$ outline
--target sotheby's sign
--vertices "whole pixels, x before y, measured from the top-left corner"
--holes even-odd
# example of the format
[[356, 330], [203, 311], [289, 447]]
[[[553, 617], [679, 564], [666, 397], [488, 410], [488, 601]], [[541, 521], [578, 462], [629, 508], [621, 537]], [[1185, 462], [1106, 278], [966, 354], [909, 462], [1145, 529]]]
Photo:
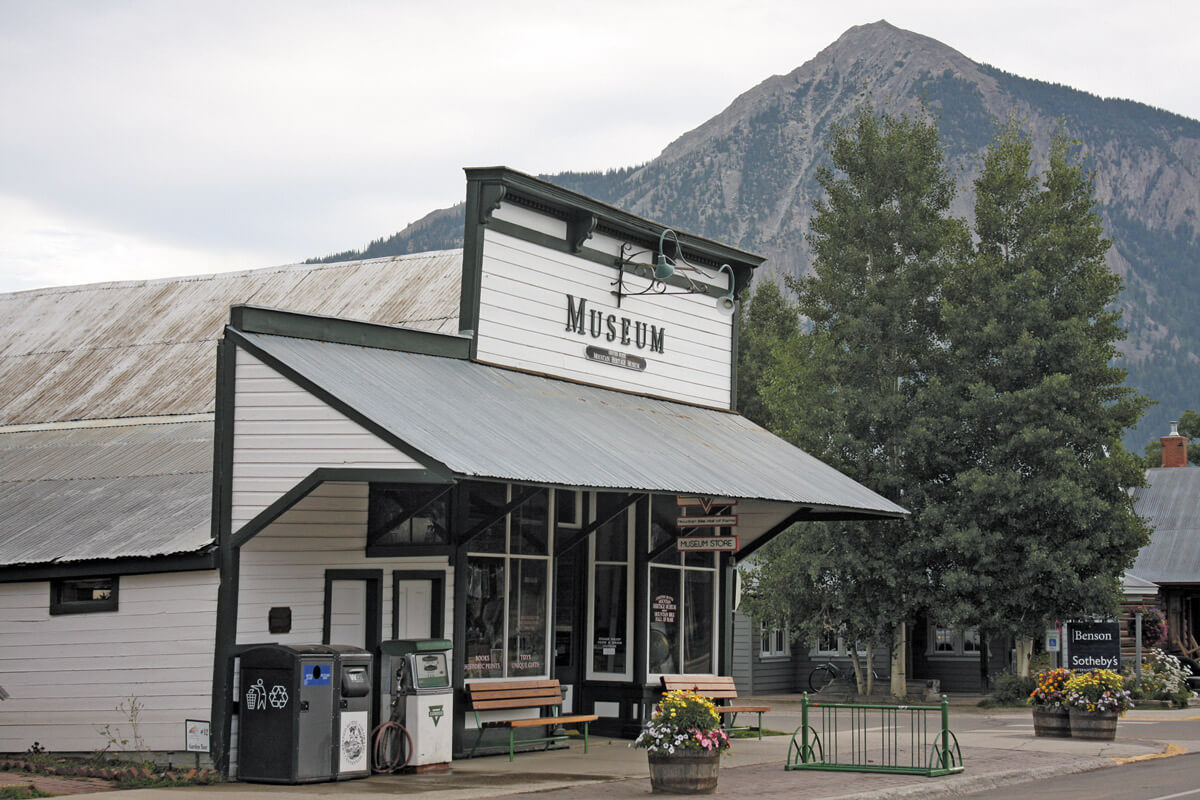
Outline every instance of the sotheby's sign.
[[1067, 628], [1068, 668], [1075, 671], [1089, 671], [1097, 669], [1107, 669], [1116, 671], [1120, 670], [1120, 624], [1116, 622], [1069, 622]]

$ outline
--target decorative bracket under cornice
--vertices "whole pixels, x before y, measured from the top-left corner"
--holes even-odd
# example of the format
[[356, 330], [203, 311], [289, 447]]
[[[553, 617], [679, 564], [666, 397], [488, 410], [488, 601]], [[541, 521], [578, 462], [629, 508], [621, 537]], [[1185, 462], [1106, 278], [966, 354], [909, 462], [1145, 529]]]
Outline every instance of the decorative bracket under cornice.
[[493, 183], [486, 183], [481, 186], [480, 203], [480, 214], [479, 225], [486, 225], [494, 211], [498, 209], [507, 193], [507, 189], [504, 185]]
[[570, 217], [567, 222], [567, 243], [571, 253], [580, 253], [584, 242], [591, 238], [598, 224], [599, 220], [595, 214], [579, 213]]

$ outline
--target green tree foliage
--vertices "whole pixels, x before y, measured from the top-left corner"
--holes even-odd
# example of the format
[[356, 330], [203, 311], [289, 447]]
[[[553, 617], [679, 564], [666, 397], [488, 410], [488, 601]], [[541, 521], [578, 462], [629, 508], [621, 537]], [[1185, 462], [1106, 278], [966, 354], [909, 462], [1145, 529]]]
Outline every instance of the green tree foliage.
[[[1178, 432], [1190, 440], [1187, 448], [1189, 464], [1200, 466], [1200, 413], [1194, 410], [1185, 410], [1178, 420]], [[1157, 468], [1162, 466], [1162, 446], [1160, 437], [1146, 445], [1142, 461], [1144, 468]]]
[[[893, 118], [864, 105], [845, 125], [835, 126], [829, 142], [832, 165], [818, 175], [826, 198], [817, 204], [810, 239], [814, 254], [813, 274], [790, 284], [799, 297], [799, 309], [812, 323], [811, 333], [789, 339], [774, 365], [767, 369], [761, 397], [775, 430], [876, 491], [911, 508], [918, 481], [908, 470], [906, 455], [913, 436], [924, 437], [917, 405], [920, 387], [937, 361], [941, 340], [940, 287], [954, 254], [967, 239], [964, 225], [948, 216], [954, 184], [946, 172], [935, 123], [927, 118]], [[895, 522], [846, 522], [805, 525], [763, 549], [749, 606], [759, 618], [787, 619], [793, 628], [809, 638], [823, 628], [838, 628], [849, 642], [881, 643], [894, 623], [910, 619], [930, 593], [919, 519]]]
[[944, 289], [946, 364], [924, 388], [931, 417], [944, 420], [949, 433], [923, 454], [930, 530], [939, 529], [940, 614], [944, 622], [979, 624], [985, 632], [1034, 636], [1048, 619], [1116, 612], [1119, 577], [1149, 536], [1125, 489], [1143, 484], [1139, 462], [1120, 447], [1121, 435], [1138, 420], [1147, 402], [1124, 384], [1125, 372], [1111, 365], [1124, 330], [1113, 304], [1121, 281], [1104, 267], [1107, 247], [1093, 198], [1093, 179], [1062, 134], [1056, 135], [1042, 180], [1033, 174], [1029, 140], [1011, 121], [994, 140], [975, 185], [976, 251], [953, 272]]
[[794, 305], [789, 303], [776, 283], [768, 280], [757, 284], [751, 297], [743, 300], [738, 317], [737, 387], [738, 411], [745, 417], [769, 429], [774, 429], [778, 426], [761, 398], [760, 388], [768, 371], [772, 370], [786, 347], [800, 333], [800, 316]]
[[849, 641], [880, 641], [890, 626], [925, 612], [943, 624], [979, 625], [986, 634], [1034, 635], [1047, 620], [1115, 611], [1119, 576], [1148, 537], [1125, 490], [1142, 482], [1139, 462], [1120, 447], [1121, 435], [1140, 418], [1147, 402], [1124, 384], [1124, 372], [1111, 365], [1124, 332], [1113, 302], [1121, 284], [1103, 265], [1107, 246], [1093, 200], [1093, 179], [1063, 136], [1056, 137], [1044, 176], [1033, 175], [1028, 139], [1010, 122], [990, 147], [976, 189], [976, 244], [948, 211], [952, 195], [936, 133], [929, 121], [876, 116], [868, 106], [834, 132], [829, 145], [833, 165], [820, 176], [826, 195], [813, 222], [814, 272], [793, 286], [811, 331], [778, 339], [780, 351], [761, 368], [760, 396], [770, 425], [779, 433], [912, 511], [909, 519], [897, 522], [842, 522], [802, 526], [765, 547], [752, 574], [749, 612], [764, 620], [789, 622], [807, 641], [834, 627]]

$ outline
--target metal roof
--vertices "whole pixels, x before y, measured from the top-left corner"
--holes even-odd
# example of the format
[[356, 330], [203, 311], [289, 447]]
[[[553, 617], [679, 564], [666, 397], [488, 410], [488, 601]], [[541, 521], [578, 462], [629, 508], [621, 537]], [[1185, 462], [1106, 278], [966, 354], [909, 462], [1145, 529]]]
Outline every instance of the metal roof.
[[455, 250], [331, 264], [306, 264], [204, 276], [85, 285], [0, 294], [0, 426], [68, 420], [210, 413], [214, 410], [215, 350], [231, 306], [244, 303], [443, 332], [457, 332], [461, 273], [461, 251]]
[[1185, 583], [1200, 583], [1200, 467], [1151, 468], [1146, 472], [1148, 486], [1135, 489], [1133, 493], [1136, 511], [1153, 527], [1150, 543], [1142, 548], [1129, 572], [1158, 584]]
[[192, 553], [211, 546], [211, 473], [213, 426], [211, 421], [137, 425], [64, 428], [0, 433], [0, 565], [21, 565]]
[[816, 507], [893, 516], [906, 514], [905, 510], [739, 415], [615, 391], [449, 358], [263, 334], [241, 333], [243, 339], [456, 474], [542, 484], [691, 494], [788, 502]]

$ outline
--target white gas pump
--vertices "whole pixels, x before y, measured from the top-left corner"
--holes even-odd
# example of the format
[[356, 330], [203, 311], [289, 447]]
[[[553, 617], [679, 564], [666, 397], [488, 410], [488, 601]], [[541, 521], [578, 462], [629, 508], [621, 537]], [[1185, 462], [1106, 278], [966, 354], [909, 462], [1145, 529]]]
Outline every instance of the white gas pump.
[[406, 769], [417, 771], [430, 771], [449, 767], [453, 750], [453, 691], [450, 680], [451, 641], [444, 639], [388, 640], [380, 645], [385, 660], [390, 691], [392, 719], [408, 731], [405, 746], [409, 748]]

